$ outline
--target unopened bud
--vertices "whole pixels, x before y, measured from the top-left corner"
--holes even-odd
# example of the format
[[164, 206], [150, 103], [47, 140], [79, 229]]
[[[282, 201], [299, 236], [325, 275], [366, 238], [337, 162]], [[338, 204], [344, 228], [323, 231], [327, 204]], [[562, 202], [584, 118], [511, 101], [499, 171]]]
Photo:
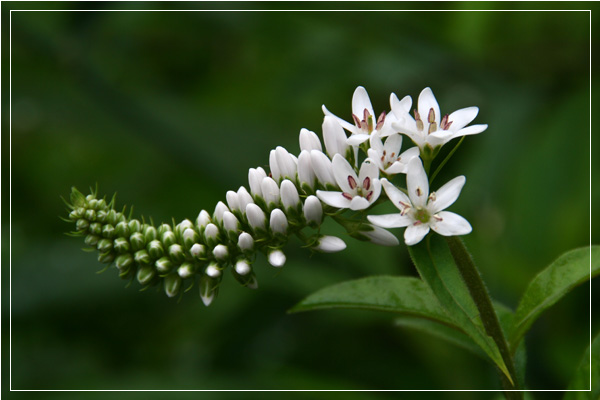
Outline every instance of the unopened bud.
[[169, 258], [167, 257], [163, 257], [156, 261], [155, 265], [158, 272], [163, 274], [168, 272], [172, 269], [173, 264]]
[[249, 169], [248, 178], [250, 189], [253, 196], [258, 197], [263, 197], [261, 185], [262, 181], [267, 175], [263, 168], [259, 167], [255, 169], [251, 168]]
[[[275, 150], [271, 150], [269, 156], [269, 167], [272, 179], [273, 179], [277, 182], [279, 181], [281, 177], [281, 173], [280, 168], [277, 162], [276, 152]], [[264, 189], [262, 186], [262, 182], [261, 184], [261, 188], [263, 191], [263, 198], [264, 196]]]
[[180, 262], [184, 260], [185, 260], [185, 254], [182, 247], [178, 244], [172, 244], [169, 248], [168, 253], [171, 259], [175, 262]]
[[141, 249], [145, 247], [145, 242], [142, 233], [138, 232], [136, 232], [130, 236], [130, 242], [133, 250], [136, 251]]
[[164, 250], [162, 244], [159, 240], [153, 240], [148, 244], [147, 249], [149, 254], [153, 259], [157, 259], [163, 256], [164, 254]]
[[100, 223], [96, 222], [93, 223], [89, 225], [89, 232], [95, 235], [100, 235], [102, 232], [102, 226]]
[[238, 240], [238, 247], [244, 252], [248, 252], [253, 250], [254, 246], [254, 240], [252, 236], [248, 233], [247, 232], [243, 232], [239, 235]]
[[302, 128], [300, 132], [299, 138], [300, 146], [301, 151], [307, 150], [305, 151], [315, 150], [322, 151], [322, 147], [319, 139], [315, 132]]
[[316, 176], [313, 169], [311, 161], [311, 153], [307, 150], [303, 150], [300, 154], [298, 158], [298, 179], [302, 187], [307, 186], [312, 190], [315, 186], [316, 180]]
[[176, 242], [176, 238], [175, 234], [171, 231], [165, 231], [162, 235], [162, 243], [167, 247], [175, 243]]
[[269, 177], [265, 177], [261, 182], [261, 186], [263, 197], [267, 205], [270, 207], [278, 205], [280, 201], [280, 191], [275, 180]]
[[129, 221], [128, 226], [131, 233], [140, 232], [141, 228], [141, 224], [139, 220], [135, 219], [133, 219]]
[[205, 271], [208, 276], [212, 278], [216, 278], [220, 276], [221, 274], [221, 270], [218, 265], [218, 264], [213, 262], [209, 264]]
[[272, 250], [268, 255], [268, 261], [272, 266], [277, 267], [281, 267], [285, 264], [286, 260], [286, 256], [285, 255], [281, 250], [277, 249], [278, 250]]
[[197, 218], [196, 223], [199, 229], [200, 230], [204, 229], [211, 221], [211, 219], [210, 215], [207, 211], [203, 210], [199, 213], [199, 214]]
[[225, 204], [223, 202], [219, 201], [216, 206], [215, 208], [214, 215], [215, 220], [219, 223], [222, 223], [223, 217], [224, 212], [229, 210]]
[[171, 226], [167, 224], [161, 224], [158, 228], [157, 233], [159, 238], [163, 236], [165, 232], [170, 232], [171, 230]]
[[184, 232], [188, 229], [193, 228], [193, 223], [187, 219], [185, 219], [176, 226], [175, 230], [178, 235], [182, 236]]
[[308, 196], [304, 203], [303, 213], [308, 224], [314, 227], [320, 225], [322, 221], [323, 213], [322, 205], [319, 199], [316, 196], [312, 195]]
[[112, 241], [109, 239], [108, 239], [105, 238], [98, 241], [97, 246], [98, 251], [103, 252], [107, 252], [111, 250], [113, 246], [112, 245]]
[[96, 245], [100, 239], [100, 236], [91, 234], [89, 235], [87, 235], [84, 241], [86, 245], [91, 246], [96, 246]]
[[240, 212], [245, 213], [246, 208], [248, 204], [254, 203], [252, 196], [249, 194], [246, 188], [242, 186], [238, 190], [237, 194], [239, 203], [239, 208]]
[[211, 223], [209, 223], [206, 227], [204, 233], [204, 234], [207, 244], [212, 245], [214, 245], [217, 241], [219, 234], [219, 230], [217, 226]]
[[229, 211], [226, 211], [223, 215], [223, 226], [227, 231], [232, 232], [236, 232], [238, 231], [239, 223], [238, 219]]
[[206, 252], [205, 246], [204, 246], [201, 244], [196, 243], [191, 247], [190, 252], [194, 257], [199, 258], [204, 256]]
[[324, 186], [330, 185], [331, 186], [338, 187], [333, 174], [333, 167], [331, 161], [324, 153], [314, 150], [312, 150], [310, 154], [311, 156], [311, 164], [314, 172], [319, 182]]
[[297, 188], [291, 181], [286, 179], [281, 182], [280, 190], [281, 194], [281, 201], [286, 210], [290, 209], [293, 210], [297, 209], [300, 203], [300, 200]]
[[91, 209], [87, 209], [84, 215], [84, 218], [89, 221], [94, 221], [96, 217], [96, 213], [95, 211]]
[[150, 242], [158, 238], [158, 234], [156, 228], [155, 228], [152, 226], [146, 226], [144, 229], [144, 237], [146, 242]]
[[266, 224], [266, 217], [262, 209], [255, 204], [248, 204], [246, 208], [246, 212], [249, 224], [255, 230], [265, 230]]
[[176, 296], [179, 292], [181, 287], [182, 280], [181, 279], [178, 275], [173, 273], [174, 274], [170, 274], [164, 278], [164, 282], [165, 292], [166, 293], [168, 297], [172, 297]]
[[224, 260], [228, 257], [229, 253], [227, 246], [220, 244], [213, 249], [213, 253], [214, 257], [218, 260]]
[[125, 253], [129, 251], [130, 247], [129, 243], [125, 238], [119, 237], [114, 240], [114, 247], [117, 252], [121, 253]]
[[76, 224], [76, 227], [77, 231], [84, 231], [89, 227], [89, 223], [87, 220], [83, 219], [79, 219]]
[[218, 293], [218, 282], [212, 278], [207, 275], [203, 275], [200, 280], [200, 296], [205, 306], [209, 306], [213, 302], [216, 297]]
[[227, 191], [226, 196], [227, 205], [231, 211], [239, 211], [240, 209], [240, 205], [238, 195], [236, 192], [229, 190], [231, 191]]
[[136, 252], [135, 251], [134, 258], [137, 264], [149, 264], [150, 262], [150, 257], [147, 251], [144, 249], [145, 250], [140, 250]]
[[195, 265], [189, 262], [185, 262], [178, 268], [177, 272], [180, 277], [184, 279], [188, 278], [194, 275], [196, 270], [196, 269]]
[[115, 254], [112, 252], [106, 252], [104, 253], [100, 253], [98, 257], [98, 261], [102, 263], [111, 263], [115, 258]]
[[155, 276], [155, 271], [153, 267], [148, 265], [139, 268], [137, 272], [137, 279], [140, 284], [145, 286], [149, 284]]
[[297, 164], [294, 158], [284, 147], [278, 146], [275, 150], [275, 154], [280, 173], [280, 179], [288, 178], [288, 179], [296, 180], [297, 170]]
[[346, 246], [345, 242], [341, 239], [337, 237], [331, 236], [323, 236], [319, 238], [316, 246], [313, 247], [314, 250], [326, 253], [330, 253], [337, 252], [344, 250]]
[[133, 262], [133, 257], [129, 254], [122, 254], [118, 256], [117, 255], [115, 262], [116, 267], [120, 270], [122, 271], [127, 268], [131, 266]]
[[251, 272], [251, 268], [249, 262], [246, 260], [240, 260], [236, 262], [235, 267], [235, 271], [240, 275], [246, 275], [250, 273]]
[[[115, 235], [115, 230], [112, 224], [107, 224], [103, 226], [102, 232], [102, 236], [106, 238], [113, 238]], [[84, 220], [79, 220], [82, 221]]]
[[128, 237], [130, 236], [130, 232], [129, 227], [127, 223], [122, 221], [122, 222], [117, 223], [115, 227], [115, 232], [116, 236], [123, 237]]
[[286, 217], [282, 210], [278, 209], [274, 209], [271, 213], [270, 218], [270, 228], [273, 233], [278, 234], [285, 235], [287, 231], [288, 226], [288, 222]]
[[188, 228], [183, 231], [183, 241], [186, 248], [190, 248], [198, 239], [198, 235], [194, 229]]

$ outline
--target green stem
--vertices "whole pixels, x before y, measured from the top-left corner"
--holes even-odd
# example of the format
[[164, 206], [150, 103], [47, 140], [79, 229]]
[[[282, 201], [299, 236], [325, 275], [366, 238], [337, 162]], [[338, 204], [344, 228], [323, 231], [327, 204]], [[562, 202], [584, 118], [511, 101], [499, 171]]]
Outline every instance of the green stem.
[[487, 289], [474, 263], [472, 258], [461, 239], [456, 236], [451, 236], [446, 238], [451, 254], [472, 297], [477, 307], [486, 332], [495, 342], [510, 374], [514, 382], [512, 382], [500, 371], [500, 375], [505, 395], [507, 399], [522, 399], [522, 392], [514, 391], [519, 389], [518, 386], [515, 367], [509, 348]]
[[429, 185], [430, 183], [430, 186], [434, 179], [442, 168], [448, 161], [453, 155], [454, 153], [462, 143], [465, 137], [466, 136], [463, 136], [453, 149], [450, 152], [446, 157], [440, 164], [436, 169], [435, 171], [431, 176], [429, 180]]

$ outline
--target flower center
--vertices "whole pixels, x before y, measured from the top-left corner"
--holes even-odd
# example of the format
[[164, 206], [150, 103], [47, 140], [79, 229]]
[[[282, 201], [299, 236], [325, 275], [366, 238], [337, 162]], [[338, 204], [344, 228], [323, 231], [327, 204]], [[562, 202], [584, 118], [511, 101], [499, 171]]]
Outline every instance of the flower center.
[[[437, 131], [438, 129], [437, 123], [435, 121], [435, 112], [433, 108], [430, 108], [427, 116], [428, 128], [428, 134], [430, 134]], [[418, 131], [423, 131], [425, 128], [424, 123], [418, 111], [414, 108], [414, 116]], [[448, 120], [448, 113], [441, 119], [439, 128], [442, 130], [448, 130], [453, 122]]]
[[422, 208], [416, 208], [414, 212], [414, 218], [415, 220], [420, 222], [421, 223], [425, 223], [429, 222], [430, 218], [430, 214], [429, 213], [426, 209]]
[[348, 182], [351, 189], [356, 191], [356, 195], [353, 196], [352, 194], [345, 192], [341, 193], [344, 197], [350, 200], [355, 196], [365, 197], [369, 202], [371, 199], [373, 194], [373, 190], [371, 190], [371, 177], [366, 177], [363, 181], [361, 185], [358, 185], [356, 181], [352, 176], [348, 176]]
[[385, 112], [382, 112], [378, 119], [376, 124], [374, 124], [374, 118], [365, 107], [363, 114], [363, 118], [362, 120], [354, 114], [352, 116], [356, 126], [363, 132], [370, 135], [374, 130], [379, 130], [383, 126], [386, 116]]

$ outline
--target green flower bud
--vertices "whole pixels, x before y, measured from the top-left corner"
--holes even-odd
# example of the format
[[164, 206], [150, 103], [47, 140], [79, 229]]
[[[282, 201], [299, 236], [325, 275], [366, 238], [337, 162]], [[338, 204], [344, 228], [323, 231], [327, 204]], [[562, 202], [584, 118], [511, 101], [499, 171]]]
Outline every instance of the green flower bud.
[[107, 214], [106, 221], [110, 224], [114, 226], [120, 221], [120, 219], [118, 213], [114, 210], [110, 210]]
[[97, 205], [96, 210], [104, 210], [107, 206], [106, 201], [104, 199], [100, 199], [97, 201]]
[[205, 270], [206, 275], [210, 277], [211, 278], [217, 278], [221, 276], [221, 269], [217, 263], [215, 262], [211, 262]]
[[96, 246], [100, 238], [98, 235], [89, 234], [91, 235], [87, 235], [84, 241], [86, 245], [91, 246]]
[[80, 209], [78, 209], [71, 211], [69, 214], [69, 219], [74, 220], [74, 221], [79, 219], [83, 216], [82, 215], [78, 210]]
[[189, 262], [184, 262], [178, 269], [177, 271], [179, 276], [184, 279], [188, 278], [194, 275], [197, 269], [197, 267], [193, 264]]
[[164, 250], [160, 241], [156, 240], [153, 240], [148, 244], [147, 249], [149, 253], [152, 258], [157, 259], [163, 256], [164, 254]]
[[144, 285], [148, 285], [156, 275], [154, 270], [152, 266], [147, 265], [139, 268], [137, 272], [137, 279], [140, 284]]
[[140, 250], [135, 253], [135, 259], [136, 263], [141, 264], [149, 264], [150, 262], [150, 257], [147, 251], [145, 250]]
[[94, 198], [95, 199], [91, 199], [88, 203], [88, 207], [91, 209], [96, 210], [98, 209], [98, 200]]
[[106, 221], [108, 213], [106, 211], [102, 210], [101, 210], [96, 213], [96, 221], [97, 221], [101, 223], [107, 222]]
[[200, 280], [200, 296], [205, 306], [209, 306], [213, 301], [216, 297], [218, 293], [218, 286], [219, 280], [211, 278], [207, 275], [203, 275]]
[[172, 244], [169, 248], [168, 253], [172, 260], [176, 262], [181, 262], [185, 260], [185, 254], [182, 247], [178, 244]]
[[198, 258], [204, 257], [206, 253], [206, 250], [205, 246], [197, 243], [195, 243], [190, 249], [190, 253], [191, 253], [193, 257]]
[[241, 285], [247, 287], [251, 289], [257, 289], [258, 287], [258, 283], [254, 274], [250, 271], [245, 274], [242, 274], [238, 273], [237, 269], [238, 269], [236, 264], [236, 268], [231, 270], [234, 277]]
[[173, 266], [173, 264], [169, 258], [167, 257], [163, 257], [156, 261], [155, 265], [158, 272], [162, 274], [169, 272]]
[[128, 241], [124, 238], [115, 238], [113, 245], [116, 251], [122, 254], [127, 252], [130, 250], [130, 246]]
[[145, 246], [144, 238], [142, 234], [140, 232], [136, 232], [130, 236], [130, 242], [133, 250], [140, 250], [144, 248]]
[[123, 271], [123, 270], [128, 268], [132, 265], [133, 261], [133, 257], [129, 254], [122, 254], [118, 256], [117, 255], [115, 262], [116, 267], [120, 270]]
[[97, 244], [97, 248], [101, 253], [107, 252], [111, 250], [113, 246], [112, 245], [112, 241], [109, 239], [104, 238], [100, 240], [99, 240]]
[[79, 219], [76, 224], [76, 227], [77, 231], [84, 231], [89, 227], [89, 223], [87, 220], [83, 219]]
[[86, 202], [88, 202], [89, 204], [90, 201], [95, 199], [95, 195], [91, 194], [87, 195], [85, 198]]
[[115, 258], [115, 257], [114, 253], [109, 251], [109, 252], [100, 253], [98, 257], [98, 261], [102, 263], [111, 263]]
[[100, 223], [96, 222], [93, 223], [89, 225], [91, 226], [89, 228], [91, 233], [95, 235], [100, 235], [102, 232], [102, 226]]
[[183, 231], [183, 235], [182, 236], [185, 247], [189, 249], [198, 239], [198, 235], [194, 229], [188, 228]]
[[114, 237], [115, 233], [115, 230], [112, 224], [107, 224], [103, 226], [102, 232], [102, 236], [103, 236], [106, 238], [110, 238]]
[[96, 215], [95, 211], [91, 209], [87, 209], [84, 215], [85, 219], [86, 219], [91, 222], [91, 221], [95, 221]]
[[172, 297], [176, 296], [179, 292], [181, 287], [182, 279], [178, 275], [173, 273], [174, 274], [170, 274], [164, 278], [164, 284], [165, 292], [168, 297]]
[[127, 223], [122, 221], [118, 223], [115, 227], [115, 232], [117, 236], [126, 238], [130, 236], [130, 231]]
[[162, 237], [162, 241], [165, 246], [170, 246], [176, 242], [176, 238], [174, 233], [171, 231], [167, 231], [163, 233]]
[[135, 219], [133, 219], [129, 221], [128, 226], [130, 230], [130, 232], [134, 233], [136, 232], [140, 232], [141, 228], [141, 224], [139, 220]]
[[170, 225], [166, 224], [161, 224], [158, 229], [157, 234], [158, 232], [159, 237], [161, 237], [163, 236], [165, 232], [170, 232], [171, 230], [171, 229]]
[[144, 229], [144, 234], [145, 240], [146, 242], [150, 242], [158, 238], [157, 231], [153, 226], [145, 226]]
[[177, 225], [175, 231], [181, 238], [186, 229], [193, 228], [193, 223], [190, 221], [186, 219]]

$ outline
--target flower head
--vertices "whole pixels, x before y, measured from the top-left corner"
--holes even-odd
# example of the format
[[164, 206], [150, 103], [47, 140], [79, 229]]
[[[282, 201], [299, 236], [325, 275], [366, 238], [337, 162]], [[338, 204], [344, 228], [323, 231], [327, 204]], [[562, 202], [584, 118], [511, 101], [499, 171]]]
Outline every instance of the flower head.
[[357, 146], [368, 140], [371, 135], [387, 136], [395, 133], [391, 125], [396, 119], [394, 115], [388, 115], [384, 112], [379, 115], [376, 119], [370, 99], [365, 88], [360, 85], [354, 92], [352, 100], [352, 116], [354, 125], [336, 116], [332, 113], [323, 105], [322, 107], [324, 114], [335, 118], [339, 124], [351, 134], [347, 141], [348, 145]]
[[381, 184], [378, 178], [379, 167], [368, 158], [362, 163], [358, 177], [349, 162], [337, 153], [332, 160], [333, 172], [335, 180], [342, 191], [317, 191], [317, 196], [320, 200], [329, 205], [338, 208], [349, 208], [353, 210], [360, 210], [368, 208], [379, 196], [381, 191]]
[[471, 107], [460, 109], [450, 114], [441, 115], [439, 104], [430, 88], [426, 88], [419, 94], [417, 109], [413, 109], [414, 117], [409, 114], [412, 104], [411, 96], [407, 96], [400, 100], [393, 93], [390, 97], [390, 106], [397, 120], [391, 124], [395, 131], [407, 135], [417, 145], [422, 149], [428, 144], [433, 148], [443, 145], [456, 137], [480, 133], [488, 128], [486, 124], [466, 126], [474, 120], [478, 113], [478, 107]]
[[407, 166], [409, 161], [414, 157], [418, 157], [420, 152], [418, 147], [413, 147], [400, 154], [400, 151], [402, 143], [402, 136], [398, 134], [393, 134], [387, 138], [385, 144], [382, 142], [381, 138], [376, 135], [370, 136], [370, 147], [368, 150], [368, 155], [378, 166], [381, 171], [389, 175], [407, 172]]
[[436, 192], [429, 193], [429, 186], [426, 174], [419, 158], [414, 158], [409, 162], [407, 177], [407, 195], [385, 179], [380, 180], [388, 197], [396, 207], [400, 210], [400, 214], [393, 214], [373, 216], [368, 216], [368, 220], [375, 225], [386, 228], [407, 227], [404, 234], [406, 245], [413, 245], [421, 241], [431, 229], [444, 236], [464, 235], [470, 233], [472, 229], [468, 221], [457, 214], [443, 210], [455, 202], [459, 195], [466, 180], [464, 176], [456, 177], [444, 185]]

